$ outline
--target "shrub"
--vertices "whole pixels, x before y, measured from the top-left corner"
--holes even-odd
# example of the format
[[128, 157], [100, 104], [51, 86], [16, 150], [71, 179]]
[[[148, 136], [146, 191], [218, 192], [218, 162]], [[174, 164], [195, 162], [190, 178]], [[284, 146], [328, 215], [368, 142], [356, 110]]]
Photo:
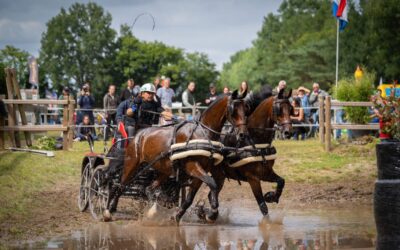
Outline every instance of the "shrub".
[[[339, 81], [337, 89], [335, 89], [336, 94], [336, 98], [341, 101], [362, 101], [364, 102], [369, 101], [370, 97], [374, 94], [375, 90], [373, 83], [376, 75], [365, 71], [363, 77], [359, 80], [357, 80], [353, 77], [346, 78]], [[344, 107], [346, 117], [351, 123], [362, 124], [368, 123], [370, 119], [369, 114], [368, 108], [364, 107]]]

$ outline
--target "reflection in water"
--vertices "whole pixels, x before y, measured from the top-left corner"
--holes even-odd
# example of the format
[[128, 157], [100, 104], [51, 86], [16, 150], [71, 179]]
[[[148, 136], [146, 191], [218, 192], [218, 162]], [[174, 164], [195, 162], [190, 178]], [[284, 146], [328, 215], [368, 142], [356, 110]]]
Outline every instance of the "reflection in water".
[[[375, 230], [371, 208], [356, 209], [335, 211], [329, 210], [286, 211], [280, 214], [275, 213], [276, 218], [271, 220], [259, 220], [255, 211], [250, 212], [245, 209], [230, 214], [230, 223], [218, 223], [214, 225], [204, 225], [191, 222], [184, 223], [180, 227], [172, 226], [145, 226], [140, 222], [127, 221], [110, 223], [95, 223], [84, 230], [75, 232], [70, 238], [62, 239], [54, 239], [47, 242], [47, 248], [82, 249], [219, 249], [352, 249], [357, 248], [374, 249]], [[278, 219], [283, 216], [283, 221]]]

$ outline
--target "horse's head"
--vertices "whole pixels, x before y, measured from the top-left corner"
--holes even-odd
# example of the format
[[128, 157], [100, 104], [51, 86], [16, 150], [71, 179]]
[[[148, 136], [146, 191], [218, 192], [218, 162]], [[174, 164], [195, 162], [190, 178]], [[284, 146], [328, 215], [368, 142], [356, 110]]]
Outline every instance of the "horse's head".
[[289, 100], [292, 91], [291, 88], [287, 94], [284, 93], [284, 89], [281, 89], [279, 93], [275, 98], [274, 96], [273, 109], [273, 114], [274, 120], [281, 132], [284, 138], [284, 139], [288, 139], [291, 137], [292, 133], [292, 123], [290, 117], [293, 113], [293, 108]]
[[247, 135], [247, 118], [246, 114], [247, 110], [247, 105], [244, 99], [245, 98], [247, 94], [247, 89], [244, 93], [240, 94], [239, 95], [238, 90], [235, 90], [229, 98], [227, 109], [227, 120], [236, 128], [238, 132], [237, 133], [238, 138], [236, 138], [240, 140], [244, 139], [245, 135], [246, 133]]

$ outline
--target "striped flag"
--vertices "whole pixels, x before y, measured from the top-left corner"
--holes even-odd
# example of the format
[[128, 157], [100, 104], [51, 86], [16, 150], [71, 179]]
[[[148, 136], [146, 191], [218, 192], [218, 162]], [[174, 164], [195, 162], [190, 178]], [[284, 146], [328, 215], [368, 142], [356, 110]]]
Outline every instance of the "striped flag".
[[333, 0], [332, 7], [333, 16], [339, 19], [339, 28], [342, 32], [346, 26], [348, 22], [348, 4], [347, 0]]

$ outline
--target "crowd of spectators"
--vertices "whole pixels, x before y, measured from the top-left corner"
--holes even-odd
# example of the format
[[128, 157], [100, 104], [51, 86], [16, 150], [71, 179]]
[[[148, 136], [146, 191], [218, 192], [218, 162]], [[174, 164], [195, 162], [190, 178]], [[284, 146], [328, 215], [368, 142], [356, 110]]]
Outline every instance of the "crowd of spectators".
[[[311, 90], [303, 86], [300, 86], [294, 90], [290, 100], [294, 108], [294, 113], [291, 117], [293, 125], [293, 140], [303, 140], [307, 138], [314, 137], [318, 129], [319, 114], [318, 110], [319, 106], [319, 96], [325, 97], [329, 94], [320, 88], [320, 84], [313, 82]], [[128, 79], [125, 87], [118, 96], [116, 92], [116, 86], [112, 84], [108, 86], [108, 92], [104, 95], [103, 102], [104, 115], [97, 119], [98, 123], [106, 125], [105, 136], [107, 139], [110, 135], [110, 128], [116, 125], [116, 109], [120, 103], [138, 95], [140, 91], [140, 86], [135, 84], [134, 79]], [[82, 86], [77, 98], [78, 108], [76, 116], [76, 136], [77, 140], [85, 140], [86, 136], [81, 136], [90, 131], [95, 139], [97, 131], [84, 128], [95, 124], [95, 119], [93, 111], [95, 100], [90, 91], [90, 85], [87, 83]], [[195, 97], [196, 83], [192, 81], [188, 83], [187, 87], [181, 95], [182, 102], [182, 106], [181, 110], [185, 119], [192, 120], [200, 105], [210, 105], [221, 95], [231, 95], [230, 88], [224, 85], [222, 93], [218, 93], [215, 83], [209, 83], [209, 90], [203, 102], [198, 102]], [[177, 98], [174, 90], [170, 87], [171, 79], [166, 77], [156, 77], [153, 82], [156, 92], [155, 98], [159, 101], [163, 109], [168, 111], [172, 111], [172, 104]], [[247, 80], [240, 83], [239, 94], [248, 93], [252, 92]], [[335, 111], [334, 121], [339, 124], [343, 123], [344, 112], [341, 108]], [[285, 80], [281, 80], [273, 90], [274, 95], [288, 86]], [[69, 88], [64, 88], [63, 93], [59, 99], [66, 98], [70, 93]], [[341, 130], [335, 130], [335, 139], [341, 138]], [[371, 108], [371, 117], [375, 116], [375, 112]]]

